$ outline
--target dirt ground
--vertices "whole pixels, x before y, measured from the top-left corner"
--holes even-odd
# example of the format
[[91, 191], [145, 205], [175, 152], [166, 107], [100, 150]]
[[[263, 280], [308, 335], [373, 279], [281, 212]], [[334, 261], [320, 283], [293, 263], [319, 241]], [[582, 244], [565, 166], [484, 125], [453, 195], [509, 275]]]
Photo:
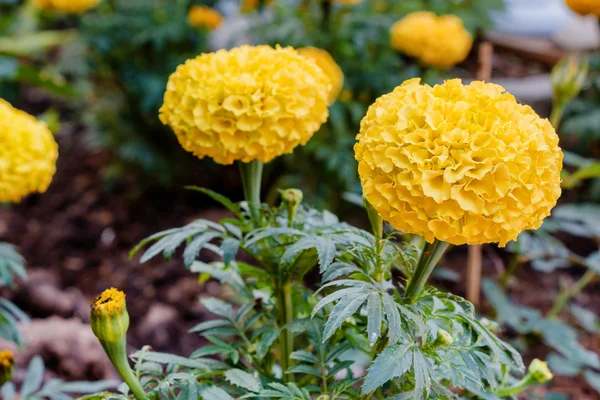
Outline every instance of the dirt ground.
[[[150, 344], [155, 350], [187, 355], [203, 343], [200, 337], [186, 333], [190, 327], [210, 317], [197, 301], [200, 295], [218, 295], [220, 288], [212, 282], [200, 287], [194, 275], [186, 271], [178, 257], [170, 261], [156, 259], [143, 265], [128, 256], [130, 249], [142, 239], [160, 230], [181, 225], [199, 217], [217, 220], [226, 214], [199, 194], [177, 187], [171, 190], [154, 189], [132, 196], [132, 180], [108, 185], [100, 175], [108, 160], [108, 153], [91, 153], [84, 145], [83, 134], [61, 135], [58, 171], [51, 187], [46, 194], [29, 198], [21, 204], [0, 210], [0, 239], [17, 245], [27, 260], [30, 279], [13, 292], [5, 291], [0, 294], [11, 297], [34, 321], [23, 329], [28, 346], [18, 354], [16, 380], [22, 379], [24, 366], [34, 354], [42, 354], [52, 374], [67, 379], [96, 379], [114, 376], [87, 324], [89, 317], [89, 303], [105, 288], [113, 286], [126, 291], [131, 323], [128, 339], [132, 349]], [[521, 267], [510, 289], [513, 301], [546, 310], [557, 290], [559, 280], [572, 281], [577, 278], [569, 273], [543, 274]], [[201, 168], [194, 184], [207, 186], [239, 197], [237, 172], [235, 168], [206, 171]], [[546, 388], [539, 388], [540, 395], [547, 390], [559, 390], [578, 400], [598, 399], [597, 395], [583, 380], [558, 377]], [[495, 248], [486, 254], [484, 267], [487, 275], [497, 276], [509, 259]], [[579, 304], [591, 308], [600, 304], [600, 288], [597, 284], [575, 298]], [[465, 249], [454, 249], [446, 264], [459, 273], [464, 275]], [[584, 344], [591, 349], [600, 350], [599, 339], [584, 338]], [[458, 294], [464, 294], [462, 284], [444, 284]], [[528, 360], [545, 355], [542, 348], [527, 356]]]

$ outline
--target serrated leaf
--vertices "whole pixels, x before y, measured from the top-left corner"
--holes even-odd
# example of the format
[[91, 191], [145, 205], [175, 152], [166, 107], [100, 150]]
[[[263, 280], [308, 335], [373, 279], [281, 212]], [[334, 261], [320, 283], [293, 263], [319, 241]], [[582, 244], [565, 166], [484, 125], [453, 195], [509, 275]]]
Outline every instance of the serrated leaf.
[[260, 340], [257, 345], [256, 350], [256, 356], [260, 361], [265, 357], [273, 343], [278, 339], [280, 335], [280, 330], [273, 328], [269, 330], [262, 335]]
[[413, 370], [415, 382], [415, 392], [416, 396], [415, 399], [428, 399], [432, 382], [431, 376], [430, 365], [423, 353], [417, 347], [413, 347]]
[[199, 301], [208, 311], [216, 315], [227, 318], [231, 320], [234, 318], [233, 313], [232, 305], [228, 303], [216, 298], [204, 298]]
[[209, 231], [201, 234], [193, 238], [192, 240], [186, 247], [183, 254], [184, 261], [184, 265], [188, 268], [192, 265], [198, 255], [204, 246], [212, 240], [222, 235], [218, 232]]
[[353, 315], [366, 300], [369, 294], [367, 293], [362, 293], [352, 296], [347, 296], [340, 300], [334, 307], [324, 327], [323, 336], [323, 342], [327, 341], [335, 332], [349, 317]]
[[365, 377], [364, 383], [361, 390], [363, 396], [367, 395], [383, 385], [390, 380], [403, 374], [410, 369], [413, 357], [412, 345], [406, 344], [401, 344], [388, 347], [377, 357], [369, 368]]
[[290, 359], [300, 361], [302, 361], [314, 364], [319, 364], [319, 360], [317, 358], [314, 354], [304, 350], [299, 350], [292, 352], [290, 355]]
[[229, 266], [236, 256], [240, 246], [240, 241], [236, 239], [232, 238], [228, 238], [222, 241], [221, 250], [223, 254], [223, 261], [225, 266]]
[[238, 369], [232, 369], [225, 372], [225, 377], [231, 384], [251, 391], [252, 392], [259, 392], [261, 388], [260, 382], [257, 378], [250, 374], [242, 370]]
[[306, 233], [296, 229], [283, 227], [281, 228], [266, 228], [255, 231], [249, 235], [244, 243], [246, 247], [250, 247], [257, 242], [270, 237], [277, 236], [306, 236]]
[[372, 347], [375, 344], [380, 336], [380, 333], [382, 321], [382, 312], [381, 297], [379, 292], [374, 292], [369, 295], [367, 302], [367, 314], [368, 318], [367, 329], [367, 335], [369, 343]]
[[218, 319], [214, 319], [216, 320], [211, 320], [200, 323], [195, 326], [188, 331], [190, 333], [195, 333], [204, 331], [210, 329], [227, 326], [232, 326], [232, 323], [230, 321], [226, 320]]
[[401, 318], [398, 309], [397, 304], [393, 298], [387, 293], [382, 293], [383, 306], [386, 319], [388, 323], [388, 330], [389, 344], [392, 345], [399, 342], [403, 335], [403, 331], [401, 323]]
[[297, 373], [316, 376], [320, 378], [321, 374], [319, 370], [312, 366], [304, 364], [298, 364], [292, 366], [287, 369], [287, 374], [293, 373]]
[[351, 288], [346, 288], [338, 290], [320, 300], [313, 309], [311, 317], [313, 318], [322, 308], [331, 303], [343, 298], [347, 296], [353, 296], [365, 293], [371, 293], [367, 289], [350, 287]]
[[199, 390], [201, 396], [203, 400], [236, 400], [222, 389], [215, 386], [211, 386]]

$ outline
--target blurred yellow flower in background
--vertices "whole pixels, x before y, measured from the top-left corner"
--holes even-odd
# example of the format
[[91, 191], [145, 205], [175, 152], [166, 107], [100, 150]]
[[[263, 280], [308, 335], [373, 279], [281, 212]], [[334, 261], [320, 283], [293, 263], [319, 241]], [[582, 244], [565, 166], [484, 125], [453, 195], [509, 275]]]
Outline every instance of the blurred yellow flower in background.
[[209, 7], [205, 6], [200, 6], [196, 5], [191, 7], [188, 13], [188, 22], [192, 27], [199, 28], [206, 28], [210, 30], [213, 30], [220, 26], [223, 20], [222, 15], [217, 11]]
[[423, 65], [442, 67], [450, 67], [465, 60], [471, 50], [473, 42], [472, 36], [465, 28], [461, 19], [453, 15], [438, 16], [431, 12], [423, 11], [411, 13], [395, 23], [391, 29], [391, 44], [392, 48], [409, 56], [417, 58]]
[[0, 350], [0, 388], [5, 383], [11, 381], [14, 364], [14, 355], [12, 351], [8, 350]]
[[496, 242], [503, 246], [524, 230], [538, 228], [554, 206], [561, 193], [560, 176], [563, 155], [558, 145], [558, 137], [549, 121], [541, 118], [528, 106], [519, 104], [514, 97], [498, 85], [480, 82], [463, 85], [458, 78], [435, 86], [421, 85], [419, 79], [412, 79], [376, 100], [362, 121], [355, 150], [364, 195], [381, 216], [399, 230], [424, 236], [429, 243], [436, 239], [457, 245]]
[[99, 4], [100, 0], [34, 0], [34, 3], [38, 8], [66, 13], [80, 14], [88, 10], [93, 8]]
[[[258, 8], [259, 4], [259, 0], [242, 0], [242, 6], [241, 8], [242, 12], [249, 12], [253, 11]], [[275, 0], [266, 0], [264, 4], [268, 5], [272, 4]]]
[[17, 202], [26, 196], [35, 192], [44, 193], [48, 187], [56, 170], [56, 162], [58, 155], [58, 146], [52, 134], [45, 123], [37, 120], [33, 116], [14, 108], [7, 102], [1, 99], [0, 101], [0, 202]]
[[600, 17], [600, 0], [566, 0], [567, 5], [575, 12], [579, 14], [584, 15], [592, 14], [596, 16]]
[[267, 162], [280, 155], [292, 152], [296, 146], [305, 144], [326, 120], [328, 116], [328, 99], [331, 89], [329, 79], [315, 63], [307, 60], [291, 47], [285, 48], [265, 46], [243, 46], [229, 50], [220, 50], [214, 53], [203, 54], [179, 66], [169, 79], [163, 105], [160, 110], [160, 120], [172, 128], [183, 148], [201, 158], [208, 156], [220, 164], [231, 164], [235, 161], [249, 162], [255, 160]]
[[363, 2], [365, 0], [332, 0], [333, 4], [334, 3], [345, 5], [355, 5]]
[[315, 47], [305, 47], [297, 50], [300, 55], [315, 62], [329, 78], [332, 86], [329, 98], [329, 102], [332, 103], [337, 99], [343, 89], [344, 77], [343, 71], [341, 69], [330, 54], [326, 51]]

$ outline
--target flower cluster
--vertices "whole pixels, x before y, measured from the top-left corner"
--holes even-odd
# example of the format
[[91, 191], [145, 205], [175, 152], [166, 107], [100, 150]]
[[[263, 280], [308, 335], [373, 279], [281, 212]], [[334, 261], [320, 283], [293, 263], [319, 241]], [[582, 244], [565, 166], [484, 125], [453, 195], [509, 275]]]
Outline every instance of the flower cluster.
[[436, 239], [458, 245], [499, 242], [502, 247], [524, 230], [538, 228], [561, 194], [560, 177], [563, 156], [558, 144], [558, 137], [548, 121], [539, 117], [529, 106], [521, 105], [499, 85], [480, 82], [464, 85], [457, 78], [435, 86], [421, 85], [419, 79], [412, 79], [380, 98], [371, 106], [362, 122], [355, 150], [364, 194], [380, 215], [398, 229], [424, 236], [429, 243]]
[[34, 0], [34, 4], [38, 7], [42, 9], [56, 11], [65, 13], [80, 14], [84, 12], [97, 6], [100, 0]]
[[160, 110], [160, 120], [172, 128], [183, 148], [201, 158], [208, 156], [220, 164], [231, 164], [235, 161], [249, 162], [256, 159], [265, 163], [283, 154], [292, 152], [296, 146], [305, 144], [326, 120], [328, 116], [328, 97], [332, 87], [328, 78], [317, 65], [301, 56], [292, 48], [274, 48], [267, 46], [242, 46], [228, 51], [224, 50], [198, 56], [179, 66], [169, 79], [163, 105]]
[[597, 0], [566, 0], [567, 5], [575, 12], [582, 15], [586, 15], [591, 14], [600, 17], [600, 2]]
[[298, 49], [298, 53], [305, 58], [313, 60], [322, 70], [330, 80], [332, 86], [329, 97], [329, 102], [332, 103], [337, 99], [343, 89], [344, 79], [344, 75], [342, 70], [332, 57], [327, 51], [313, 47], [306, 47]]
[[37, 120], [33, 116], [14, 108], [7, 102], [0, 98], [0, 150], [0, 202], [18, 202], [24, 197], [35, 192], [44, 193], [48, 187], [56, 170], [56, 162], [58, 155], [58, 146], [52, 134], [45, 123]]
[[442, 67], [449, 67], [461, 62], [467, 57], [472, 47], [473, 39], [471, 35], [465, 28], [461, 19], [453, 15], [438, 16], [431, 12], [423, 11], [412, 13], [395, 23], [391, 29], [391, 45], [394, 49], [417, 59], [424, 65]]
[[223, 18], [221, 14], [217, 11], [209, 7], [205, 6], [200, 6], [196, 5], [191, 7], [188, 13], [188, 22], [192, 27], [199, 28], [206, 28], [210, 30], [214, 30], [221, 25]]

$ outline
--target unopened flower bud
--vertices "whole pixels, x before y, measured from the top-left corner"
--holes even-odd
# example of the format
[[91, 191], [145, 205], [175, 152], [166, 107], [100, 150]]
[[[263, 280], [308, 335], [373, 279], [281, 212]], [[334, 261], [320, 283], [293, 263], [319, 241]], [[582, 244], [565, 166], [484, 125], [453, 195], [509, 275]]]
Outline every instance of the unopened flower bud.
[[551, 380], [554, 377], [548, 366], [547, 362], [543, 362], [538, 359], [534, 359], [529, 366], [528, 371], [532, 378], [536, 383], [544, 383]]
[[565, 104], [578, 95], [585, 82], [589, 68], [589, 59], [587, 55], [569, 54], [559, 61], [552, 70], [551, 79], [554, 95], [555, 102], [561, 104]]
[[317, 400], [330, 400], [330, 396], [326, 394], [324, 395], [322, 395], [317, 398]]
[[0, 387], [11, 380], [14, 364], [14, 356], [11, 350], [2, 350], [0, 353]]
[[448, 346], [452, 344], [453, 342], [453, 337], [447, 331], [443, 329], [439, 329], [437, 333], [437, 338], [435, 342], [436, 346]]
[[295, 189], [286, 189], [281, 192], [281, 197], [282, 201], [286, 208], [288, 213], [288, 217], [289, 225], [292, 227], [298, 207], [301, 203], [303, 199], [303, 194], [301, 190]]
[[90, 323], [95, 336], [102, 342], [118, 342], [124, 338], [129, 326], [129, 316], [126, 309], [125, 294], [115, 288], [111, 288], [104, 291], [100, 296], [96, 298], [91, 307], [91, 312]]

